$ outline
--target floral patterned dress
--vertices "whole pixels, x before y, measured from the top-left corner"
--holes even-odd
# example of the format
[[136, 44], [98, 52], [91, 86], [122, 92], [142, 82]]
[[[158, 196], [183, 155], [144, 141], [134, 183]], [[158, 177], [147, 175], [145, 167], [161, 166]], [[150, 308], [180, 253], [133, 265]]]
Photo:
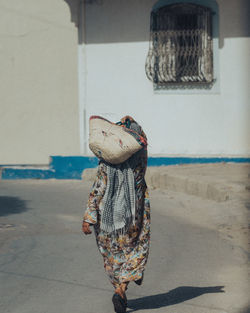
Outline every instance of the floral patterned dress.
[[104, 195], [107, 183], [107, 171], [105, 163], [100, 161], [98, 168], [97, 175], [90, 194], [87, 208], [84, 215], [84, 221], [94, 225], [97, 245], [104, 260], [104, 267], [109, 277], [112, 284], [116, 288], [122, 283], [141, 279], [148, 258], [150, 238], [150, 205], [146, 183], [144, 178], [147, 164], [147, 153], [146, 149], [141, 149], [137, 154], [138, 163], [134, 170], [136, 197], [136, 204], [135, 225], [131, 226], [126, 234], [112, 235], [103, 232], [100, 228], [101, 215], [100, 204]]

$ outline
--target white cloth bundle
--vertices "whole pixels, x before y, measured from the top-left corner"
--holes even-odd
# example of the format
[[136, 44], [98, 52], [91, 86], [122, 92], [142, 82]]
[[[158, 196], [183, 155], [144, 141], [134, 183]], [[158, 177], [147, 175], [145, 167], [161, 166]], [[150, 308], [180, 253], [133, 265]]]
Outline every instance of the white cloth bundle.
[[99, 116], [91, 116], [89, 123], [89, 147], [91, 150], [97, 157], [102, 159], [109, 163], [114, 164], [119, 164], [125, 161], [142, 148], [144, 143], [141, 142], [142, 137], [134, 131], [126, 128], [123, 126], [115, 124]]

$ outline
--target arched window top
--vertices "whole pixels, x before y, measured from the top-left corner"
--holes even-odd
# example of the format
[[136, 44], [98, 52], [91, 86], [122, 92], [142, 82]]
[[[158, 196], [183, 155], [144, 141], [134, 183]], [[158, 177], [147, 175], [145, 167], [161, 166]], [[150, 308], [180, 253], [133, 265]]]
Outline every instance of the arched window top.
[[218, 5], [216, 0], [160, 0], [156, 2], [152, 9], [152, 11], [155, 11], [163, 7], [166, 7], [167, 5], [184, 4], [190, 4], [198, 6], [203, 6], [208, 8], [212, 10], [214, 13], [218, 11]]
[[210, 15], [211, 11], [209, 8], [199, 5], [188, 3], [178, 3], [176, 4], [172, 4], [161, 7], [157, 9], [152, 12], [151, 21], [153, 24], [151, 27], [152, 31], [168, 30], [173, 29], [173, 30], [190, 29], [197, 29], [197, 20], [205, 14], [209, 13]]

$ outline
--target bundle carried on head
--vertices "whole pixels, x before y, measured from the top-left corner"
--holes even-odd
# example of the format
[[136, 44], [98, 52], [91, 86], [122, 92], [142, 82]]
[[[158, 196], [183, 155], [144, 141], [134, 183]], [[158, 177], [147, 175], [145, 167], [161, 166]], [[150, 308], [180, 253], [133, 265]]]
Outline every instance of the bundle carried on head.
[[106, 119], [99, 116], [91, 116], [89, 123], [89, 146], [91, 150], [98, 158], [102, 159], [111, 164], [119, 164], [124, 162], [128, 159], [135, 153], [147, 145], [146, 139], [139, 134], [133, 127], [127, 127], [130, 126], [130, 121], [129, 119], [122, 123], [120, 122], [116, 124], [111, 122]]

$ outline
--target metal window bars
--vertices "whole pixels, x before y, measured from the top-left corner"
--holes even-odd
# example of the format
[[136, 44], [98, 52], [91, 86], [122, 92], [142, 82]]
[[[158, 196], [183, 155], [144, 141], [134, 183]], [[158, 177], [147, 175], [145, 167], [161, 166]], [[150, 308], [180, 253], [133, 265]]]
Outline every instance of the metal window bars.
[[145, 69], [148, 78], [157, 85], [178, 84], [210, 84], [213, 80], [213, 61], [212, 38], [212, 13], [210, 9], [199, 5], [184, 3], [179, 4], [175, 4], [162, 7], [151, 13], [150, 40], [149, 50], [146, 61]]

